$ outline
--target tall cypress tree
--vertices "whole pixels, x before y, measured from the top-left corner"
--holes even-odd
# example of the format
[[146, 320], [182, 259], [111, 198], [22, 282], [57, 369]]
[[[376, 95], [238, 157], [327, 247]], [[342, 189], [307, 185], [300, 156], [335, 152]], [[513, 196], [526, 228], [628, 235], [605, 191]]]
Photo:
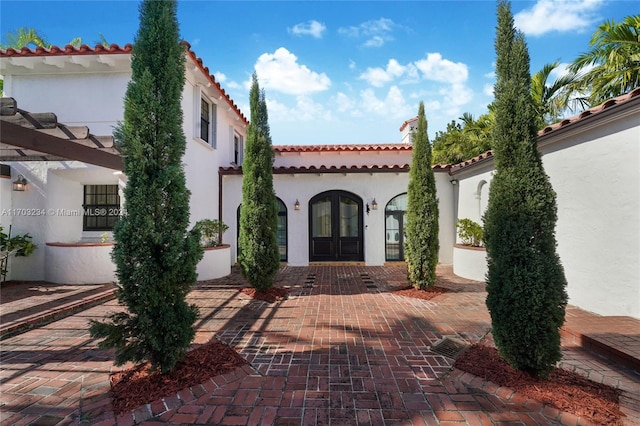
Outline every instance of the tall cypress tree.
[[431, 147], [427, 134], [427, 124], [423, 102], [420, 102], [418, 117], [418, 126], [413, 138], [412, 161], [410, 169], [410, 177], [408, 189], [408, 201], [405, 252], [409, 280], [417, 289], [423, 289], [436, 284], [436, 268], [438, 260], [439, 242], [438, 236], [439, 230], [439, 214], [434, 172], [431, 166]]
[[256, 73], [252, 77], [252, 85], [250, 93], [250, 101], [251, 121], [247, 131], [246, 150], [243, 165], [242, 203], [240, 212], [239, 261], [243, 275], [253, 287], [259, 290], [265, 290], [273, 286], [275, 276], [279, 267], [279, 251], [276, 237], [277, 225], [277, 208], [273, 182], [272, 170], [274, 158], [268, 121], [268, 115], [264, 91], [260, 90]]
[[126, 214], [121, 217], [114, 229], [115, 244], [113, 254], [120, 286], [117, 296], [127, 312], [112, 314], [109, 322], [93, 322], [91, 332], [94, 337], [105, 338], [99, 346], [116, 349], [116, 364], [147, 361], [163, 373], [169, 372], [184, 354], [195, 334], [193, 324], [197, 316], [196, 307], [186, 303], [186, 295], [197, 278], [196, 266], [202, 255], [198, 231], [188, 231], [190, 192], [186, 189], [182, 158], [185, 152], [186, 142], [182, 127], [181, 97], [184, 85], [184, 50], [180, 43], [175, 0], [162, 1], [144, 0], [140, 7], [140, 25], [132, 53], [132, 78], [126, 91], [124, 120], [113, 134], [123, 155], [124, 171], [128, 178], [125, 194]]
[[556, 252], [555, 225], [557, 219], [556, 196], [544, 171], [537, 145], [536, 116], [530, 92], [529, 56], [523, 34], [515, 29], [509, 2], [501, 1], [498, 5], [497, 16], [498, 20], [496, 42], [495, 126], [493, 131], [494, 153], [496, 172], [491, 184], [488, 207], [484, 217], [484, 237], [488, 259], [487, 290], [487, 306], [491, 314], [493, 335], [500, 353], [513, 367], [537, 376], [546, 377], [561, 357], [559, 327], [563, 324], [567, 298], [564, 272]]

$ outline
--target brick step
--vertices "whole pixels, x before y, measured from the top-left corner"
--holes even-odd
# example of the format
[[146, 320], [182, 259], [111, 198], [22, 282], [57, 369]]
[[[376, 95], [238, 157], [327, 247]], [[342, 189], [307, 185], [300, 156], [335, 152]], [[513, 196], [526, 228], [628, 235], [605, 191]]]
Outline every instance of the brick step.
[[561, 336], [567, 341], [581, 347], [586, 350], [610, 361], [614, 363], [619, 364], [640, 374], [640, 361], [639, 354], [625, 347], [610, 341], [604, 336], [602, 337], [569, 329], [566, 325], [561, 328]]
[[45, 311], [21, 318], [18, 320], [0, 324], [0, 340], [23, 333], [31, 329], [39, 327], [74, 314], [105, 302], [114, 298], [115, 289], [111, 289], [99, 293], [93, 294], [82, 299], [70, 302]]

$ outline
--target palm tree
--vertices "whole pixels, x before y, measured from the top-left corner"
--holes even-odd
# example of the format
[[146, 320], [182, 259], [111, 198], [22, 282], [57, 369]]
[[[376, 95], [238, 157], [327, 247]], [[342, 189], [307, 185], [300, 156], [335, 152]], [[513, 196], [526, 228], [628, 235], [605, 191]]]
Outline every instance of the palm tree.
[[592, 105], [600, 103], [607, 99], [623, 94], [640, 86], [640, 14], [626, 17], [621, 23], [615, 23], [613, 19], [600, 25], [593, 35], [590, 42], [591, 50], [580, 55], [569, 68], [572, 73], [583, 73], [578, 84], [578, 89], [590, 92], [589, 100]]
[[30, 28], [22, 27], [14, 32], [8, 32], [6, 36], [7, 41], [7, 45], [0, 45], [4, 49], [9, 48], [20, 49], [24, 47], [43, 47], [47, 48], [51, 47], [51, 44], [39, 34], [36, 29]]
[[578, 74], [570, 71], [556, 79], [553, 83], [549, 83], [549, 79], [551, 75], [561, 64], [557, 61], [550, 64], [545, 64], [543, 68], [531, 77], [531, 93], [537, 115], [537, 128], [541, 128], [557, 121], [562, 117], [564, 111], [568, 109], [574, 111], [580, 108], [584, 109], [589, 106], [586, 97], [580, 95], [575, 89], [578, 78]]

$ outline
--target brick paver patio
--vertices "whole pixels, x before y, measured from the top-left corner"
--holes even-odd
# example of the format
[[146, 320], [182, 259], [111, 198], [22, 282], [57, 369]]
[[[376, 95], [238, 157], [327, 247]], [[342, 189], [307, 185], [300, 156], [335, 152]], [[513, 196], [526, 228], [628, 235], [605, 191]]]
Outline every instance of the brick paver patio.
[[[430, 349], [445, 336], [472, 344], [486, 334], [490, 326], [485, 304], [484, 284], [453, 277], [450, 267], [438, 268], [443, 285], [454, 290], [427, 301], [393, 295], [390, 290], [406, 285], [404, 267], [325, 266], [321, 267], [283, 267], [278, 276], [278, 285], [291, 288], [288, 299], [272, 304], [253, 300], [238, 291], [241, 281], [236, 274], [223, 279], [199, 283], [189, 296], [200, 308], [196, 339], [200, 344], [216, 337], [231, 345], [251, 364], [116, 418], [109, 405], [109, 373], [118, 369], [112, 366], [113, 354], [98, 349], [86, 330], [88, 321], [119, 309], [115, 300], [2, 341], [1, 398], [0, 422], [4, 425], [103, 424], [224, 424], [257, 425], [440, 424], [444, 425], [511, 424], [582, 424], [581, 420], [451, 368], [453, 360]], [[624, 390], [622, 401], [626, 424], [640, 424], [640, 376], [588, 353], [566, 341], [563, 365], [595, 380], [610, 383]]]

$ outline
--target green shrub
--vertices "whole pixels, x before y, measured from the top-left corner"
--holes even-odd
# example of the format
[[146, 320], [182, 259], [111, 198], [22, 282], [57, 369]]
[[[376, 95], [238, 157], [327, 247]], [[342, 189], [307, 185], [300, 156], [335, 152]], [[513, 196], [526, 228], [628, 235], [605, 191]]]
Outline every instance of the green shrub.
[[30, 255], [38, 247], [31, 241], [32, 237], [28, 234], [11, 236], [11, 225], [9, 228], [9, 233], [7, 234], [3, 232], [3, 227], [0, 225], [0, 275], [4, 283], [8, 270], [8, 262], [11, 255], [18, 257], [25, 257]]
[[436, 267], [438, 262], [439, 242], [438, 236], [439, 230], [439, 214], [434, 172], [431, 166], [431, 146], [428, 139], [427, 130], [427, 123], [423, 102], [419, 102], [419, 108], [417, 129], [413, 139], [413, 151], [409, 177], [407, 218], [405, 252], [405, 258], [407, 265], [408, 279], [416, 289], [423, 289], [436, 284]]
[[484, 217], [484, 236], [488, 263], [486, 303], [492, 319], [492, 333], [499, 352], [512, 367], [536, 376], [546, 377], [561, 358], [559, 327], [563, 324], [567, 299], [564, 271], [556, 252], [555, 225], [557, 220], [556, 195], [544, 170], [537, 146], [536, 115], [530, 93], [529, 57], [523, 34], [515, 29], [509, 3], [501, 0], [498, 6], [498, 21], [496, 43], [495, 123], [493, 137], [496, 171], [490, 187], [488, 207]]
[[149, 361], [154, 369], [164, 374], [170, 372], [185, 353], [195, 335], [196, 305], [187, 303], [186, 297], [197, 278], [196, 267], [203, 254], [198, 229], [188, 230], [190, 193], [186, 186], [183, 158], [186, 149], [181, 102], [185, 83], [184, 48], [180, 43], [176, 1], [144, 0], [140, 6], [140, 25], [133, 48], [131, 63], [132, 75], [125, 96], [124, 122], [117, 127], [114, 136], [123, 157], [124, 171], [128, 178], [125, 194], [126, 213], [117, 221], [113, 232], [115, 243], [112, 256], [116, 266], [120, 288], [115, 294], [126, 310], [110, 315], [108, 322], [92, 321], [90, 331], [93, 338], [104, 338], [99, 343], [100, 348], [115, 348], [115, 365]]
[[475, 247], [480, 247], [483, 242], [483, 230], [481, 225], [474, 221], [467, 218], [457, 220], [456, 225], [458, 229], [458, 235], [463, 245]]
[[220, 220], [216, 219], [213, 220], [209, 219], [204, 219], [197, 222], [195, 226], [200, 232], [201, 236], [201, 243], [202, 247], [215, 247], [222, 244], [222, 235], [229, 227]]

